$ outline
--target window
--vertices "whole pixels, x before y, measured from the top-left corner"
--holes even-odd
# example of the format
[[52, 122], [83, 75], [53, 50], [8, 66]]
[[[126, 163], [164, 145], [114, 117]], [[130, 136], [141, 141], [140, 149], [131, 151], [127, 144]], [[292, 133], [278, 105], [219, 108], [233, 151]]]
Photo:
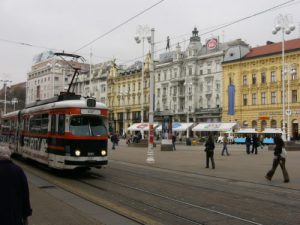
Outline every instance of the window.
[[296, 103], [297, 101], [297, 90], [292, 90], [292, 103]]
[[271, 71], [271, 82], [276, 82], [276, 72], [275, 71]]
[[208, 69], [207, 72], [209, 74], [211, 74], [211, 69]]
[[243, 94], [243, 105], [246, 106], [247, 104], [247, 94]]
[[292, 80], [296, 80], [297, 78], [297, 72], [296, 68], [293, 68], [291, 71], [291, 78]]
[[258, 94], [254, 93], [252, 95], [252, 105], [256, 105], [257, 103], [257, 95]]
[[267, 93], [263, 92], [261, 94], [261, 104], [264, 105], [266, 104], [266, 94]]
[[276, 92], [271, 92], [271, 104], [276, 104]]
[[255, 85], [256, 85], [256, 74], [252, 74], [252, 84]]
[[247, 85], [247, 75], [244, 75], [243, 78], [243, 85]]
[[189, 75], [192, 75], [192, 67], [189, 67]]
[[[91, 116], [82, 115], [78, 116], [72, 116], [70, 120], [70, 131], [73, 135], [84, 136], [100, 136], [107, 135], [107, 130], [102, 119], [98, 116]], [[122, 113], [122, 116], [120, 115], [118, 116], [122, 117], [124, 115]]]
[[43, 114], [41, 120], [41, 133], [48, 133], [48, 123], [49, 121], [48, 114]]
[[55, 77], [55, 81], [59, 81], [59, 77]]
[[59, 135], [63, 135], [65, 131], [65, 115], [63, 114], [59, 114], [58, 121], [58, 133]]
[[262, 84], [266, 84], [266, 74], [267, 73], [263, 72], [261, 74], [261, 82]]

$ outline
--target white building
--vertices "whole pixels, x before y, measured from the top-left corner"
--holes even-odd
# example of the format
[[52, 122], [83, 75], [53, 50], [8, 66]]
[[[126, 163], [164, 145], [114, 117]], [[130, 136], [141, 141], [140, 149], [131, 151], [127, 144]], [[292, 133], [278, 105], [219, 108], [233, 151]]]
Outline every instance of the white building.
[[[60, 58], [53, 55], [55, 54], [51, 51], [41, 53], [34, 58], [33, 63], [31, 70], [27, 75], [26, 94], [26, 104], [28, 104], [36, 101], [50, 98], [57, 95], [61, 92], [67, 90], [70, 82], [74, 73], [74, 69], [70, 65], [70, 64], [74, 67], [81, 67], [80, 73], [88, 70], [88, 66], [89, 65], [73, 61], [69, 61], [67, 62]], [[71, 92], [73, 89], [71, 87]]]
[[160, 120], [159, 116], [166, 115], [173, 115], [173, 120], [181, 122], [220, 122], [222, 113], [222, 61], [227, 51], [238, 46], [242, 46], [242, 48], [248, 48], [247, 44], [240, 40], [224, 43], [220, 43], [218, 38], [213, 37], [207, 40], [205, 45], [202, 45], [196, 27], [192, 32], [188, 48], [182, 51], [180, 45], [178, 44], [175, 51], [170, 51], [160, 55], [159, 61], [155, 67], [155, 112], [156, 120]]

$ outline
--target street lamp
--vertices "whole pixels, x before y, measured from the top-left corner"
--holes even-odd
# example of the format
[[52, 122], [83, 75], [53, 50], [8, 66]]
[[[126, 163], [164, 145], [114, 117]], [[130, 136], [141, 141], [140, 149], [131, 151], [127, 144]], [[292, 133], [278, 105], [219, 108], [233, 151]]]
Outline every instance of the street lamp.
[[122, 97], [123, 101], [123, 106], [124, 110], [123, 117], [123, 137], [124, 137], [126, 132], [125, 127], [125, 120], [126, 110], [125, 105], [126, 107], [125, 102], [125, 96], [129, 93], [126, 91], [121, 91], [120, 93]]
[[291, 97], [290, 88], [290, 80], [294, 78], [293, 77], [296, 73], [296, 68], [295, 70], [294, 66], [288, 66], [288, 74], [290, 74], [290, 78], [288, 75], [288, 89], [287, 93], [288, 91], [287, 100], [287, 108], [288, 108], [286, 112], [288, 119], [287, 126], [288, 124], [287, 129], [287, 140], [290, 141], [291, 139], [291, 135], [290, 137], [291, 132], [290, 127], [291, 129], [290, 119], [290, 115], [291, 117], [292, 112], [290, 108], [290, 105], [292, 101]]
[[12, 105], [13, 103], [13, 111], [15, 111], [15, 104], [18, 103], [18, 99], [16, 98], [12, 98], [11, 103]]
[[285, 38], [285, 34], [290, 34], [295, 28], [291, 21], [292, 21], [291, 18], [290, 19], [288, 15], [283, 16], [281, 13], [276, 19], [276, 23], [274, 28], [272, 32], [274, 35], [278, 33], [277, 32], [281, 31], [282, 35], [282, 82], [282, 114], [283, 126], [282, 131], [283, 129], [282, 137], [283, 135], [283, 140], [286, 141], [287, 140], [286, 133], [286, 129], [285, 112], [286, 114], [285, 107], [285, 99], [286, 95], [285, 90], [285, 70], [284, 51], [285, 45], [284, 47]]
[[150, 73], [150, 92], [149, 111], [149, 131], [147, 157], [146, 162], [150, 164], [152, 164], [155, 162], [154, 155], [153, 147], [154, 143], [154, 131], [153, 127], [154, 119], [154, 75], [155, 66], [154, 68], [154, 33], [155, 31], [153, 27], [151, 30], [151, 40], [150, 38], [151, 44], [151, 54]]
[[9, 80], [0, 80], [0, 82], [3, 82], [4, 88], [4, 114], [6, 114], [6, 102], [7, 104], [6, 99], [7, 85], [7, 83], [11, 83], [13, 81]]
[[[189, 97], [190, 95], [189, 91], [190, 87], [194, 84], [191, 82], [187, 82], [187, 81], [183, 84], [186, 86], [186, 90], [187, 102], [186, 100], [187, 108], [186, 106], [187, 110], [187, 123], [189, 123], [189, 109], [190, 111], [189, 107], [190, 105], [189, 102], [190, 104]], [[189, 129], [187, 129], [187, 140], [189, 137]]]
[[[147, 25], [141, 26], [143, 25], [139, 25], [136, 32], [137, 34], [134, 39], [135, 39], [136, 43], [139, 44], [142, 42], [142, 58], [143, 56], [142, 65], [142, 79], [141, 96], [141, 123], [145, 122], [144, 121], [144, 40], [147, 39], [149, 44], [151, 40], [151, 37], [148, 36], [150, 30], [148, 26]], [[144, 133], [142, 130], [142, 139], [144, 139]]]

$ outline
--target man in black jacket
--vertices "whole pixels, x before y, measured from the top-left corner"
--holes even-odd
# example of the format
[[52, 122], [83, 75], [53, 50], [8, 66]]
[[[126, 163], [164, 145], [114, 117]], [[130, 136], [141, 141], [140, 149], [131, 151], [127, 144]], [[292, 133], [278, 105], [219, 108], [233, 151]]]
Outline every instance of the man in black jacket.
[[32, 210], [30, 204], [29, 195], [29, 191], [27, 179], [22, 169], [18, 166], [13, 163], [10, 159], [10, 152], [7, 146], [0, 146], [0, 178], [1, 182], [0, 189], [0, 197], [1, 201], [0, 208], [0, 225], [27, 225], [28, 223], [27, 217], [32, 214]]

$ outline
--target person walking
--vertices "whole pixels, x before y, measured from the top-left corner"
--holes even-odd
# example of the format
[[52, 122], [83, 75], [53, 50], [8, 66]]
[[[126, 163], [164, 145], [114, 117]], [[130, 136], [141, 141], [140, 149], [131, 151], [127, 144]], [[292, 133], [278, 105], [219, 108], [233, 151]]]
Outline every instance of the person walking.
[[174, 133], [172, 136], [172, 142], [173, 150], [176, 150], [175, 144], [176, 140], [176, 136]]
[[209, 135], [208, 139], [205, 144], [206, 160], [206, 168], [209, 168], [209, 160], [211, 160], [212, 165], [212, 169], [215, 169], [214, 155], [214, 151], [215, 147], [214, 140], [212, 135]]
[[246, 150], [247, 154], [250, 154], [251, 140], [250, 136], [248, 135], [247, 134], [245, 141], [246, 146]]
[[255, 133], [252, 138], [252, 143], [253, 141], [252, 145], [252, 149], [251, 153], [253, 154], [253, 153], [257, 154], [257, 148], [259, 144], [259, 142], [257, 141], [259, 141], [257, 136], [256, 135]]
[[273, 164], [271, 170], [267, 172], [265, 178], [271, 181], [272, 178], [275, 172], [278, 165], [279, 164], [282, 170], [285, 184], [286, 183], [290, 181], [288, 173], [285, 166], [286, 160], [286, 156], [282, 154], [283, 150], [284, 147], [285, 149], [285, 144], [283, 140], [280, 135], [276, 135], [274, 139], [275, 145], [274, 151], [274, 155]]
[[115, 150], [115, 145], [117, 145], [118, 139], [117, 135], [118, 134], [114, 133], [111, 135], [112, 149]]
[[30, 202], [28, 184], [26, 176], [22, 168], [13, 163], [10, 159], [11, 152], [7, 146], [0, 146], [0, 178], [1, 182], [0, 189], [0, 197], [1, 201], [0, 208], [0, 225], [28, 225], [28, 218], [32, 213]]
[[224, 155], [225, 150], [228, 157], [230, 155], [227, 148], [228, 143], [228, 139], [226, 134], [225, 133], [223, 140], [223, 147], [221, 155], [224, 156]]

